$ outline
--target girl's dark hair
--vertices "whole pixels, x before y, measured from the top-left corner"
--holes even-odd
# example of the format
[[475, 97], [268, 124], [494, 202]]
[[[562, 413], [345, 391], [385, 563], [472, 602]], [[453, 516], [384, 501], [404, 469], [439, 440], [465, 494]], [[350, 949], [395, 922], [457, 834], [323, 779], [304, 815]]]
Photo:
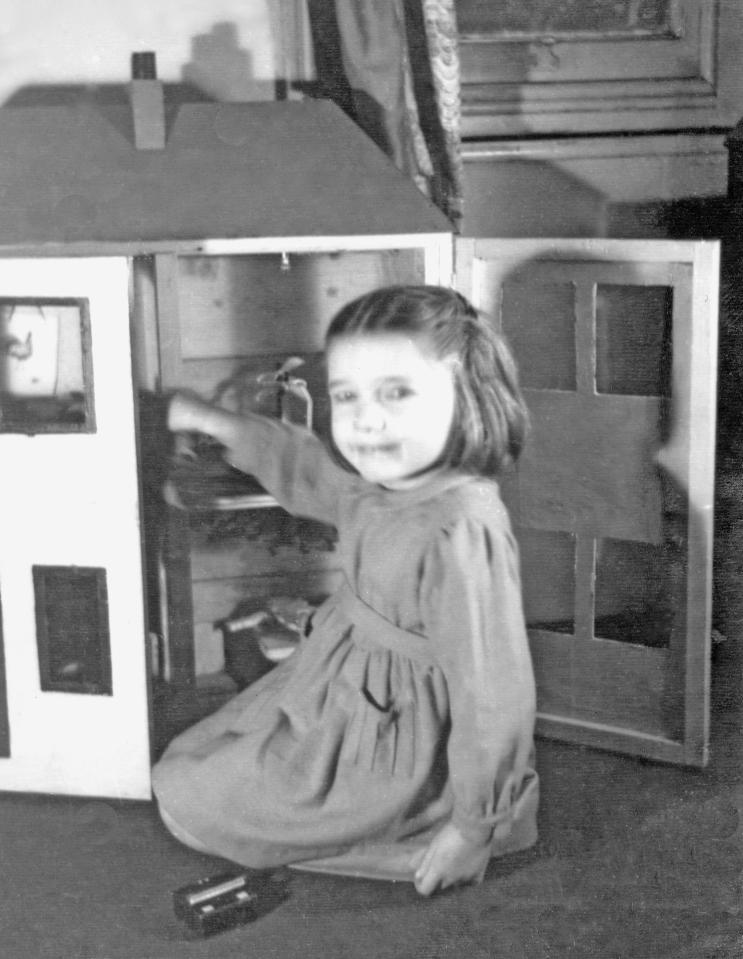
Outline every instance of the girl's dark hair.
[[420, 339], [430, 346], [437, 358], [454, 357], [456, 404], [452, 429], [442, 459], [449, 466], [480, 475], [496, 475], [517, 459], [522, 450], [528, 429], [529, 417], [519, 386], [516, 366], [508, 347], [487, 316], [479, 312], [460, 294], [452, 289], [430, 285], [399, 285], [377, 289], [350, 302], [336, 314], [326, 333], [326, 347], [341, 337], [393, 333]]

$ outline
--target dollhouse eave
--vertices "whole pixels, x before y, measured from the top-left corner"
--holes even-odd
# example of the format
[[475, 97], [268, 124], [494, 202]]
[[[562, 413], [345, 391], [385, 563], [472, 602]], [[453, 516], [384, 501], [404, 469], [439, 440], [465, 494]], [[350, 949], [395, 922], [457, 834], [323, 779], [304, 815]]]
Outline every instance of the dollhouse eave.
[[0, 248], [20, 251], [101, 244], [103, 249], [136, 245], [139, 251], [169, 243], [195, 242], [208, 238], [332, 237], [452, 233], [449, 221], [348, 117], [330, 101], [308, 100], [300, 102], [262, 103], [197, 103], [184, 105], [166, 119], [166, 144], [160, 151], [135, 148], [131, 113], [126, 107], [66, 106], [0, 109]]

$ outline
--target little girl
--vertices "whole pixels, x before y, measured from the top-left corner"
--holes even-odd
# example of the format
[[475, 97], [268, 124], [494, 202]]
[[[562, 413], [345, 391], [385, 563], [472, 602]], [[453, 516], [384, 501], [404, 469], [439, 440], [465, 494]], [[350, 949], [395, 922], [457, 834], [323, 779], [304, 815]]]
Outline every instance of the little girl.
[[522, 609], [518, 551], [495, 477], [519, 456], [528, 422], [511, 356], [491, 326], [458, 292], [433, 286], [396, 286], [371, 292], [346, 305], [331, 322], [326, 341], [333, 456], [311, 431], [259, 416], [241, 417], [186, 395], [175, 396], [168, 411], [171, 430], [204, 432], [223, 444], [227, 461], [258, 478], [286, 510], [336, 526], [344, 584], [315, 612], [307, 635], [293, 655], [214, 714], [176, 738], [155, 767], [152, 780], [163, 820], [177, 838], [194, 847], [257, 869], [286, 864], [413, 880], [423, 896], [455, 883], [481, 880], [489, 859], [535, 843], [538, 779], [533, 769], [534, 681]]

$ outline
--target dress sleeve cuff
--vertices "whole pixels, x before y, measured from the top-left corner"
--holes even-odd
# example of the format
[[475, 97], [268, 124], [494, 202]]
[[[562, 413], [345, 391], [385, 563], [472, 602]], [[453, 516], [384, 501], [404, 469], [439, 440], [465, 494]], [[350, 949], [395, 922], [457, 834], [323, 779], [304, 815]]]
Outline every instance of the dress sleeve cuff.
[[465, 838], [474, 843], [481, 845], [486, 845], [492, 840], [495, 824], [489, 822], [460, 815], [455, 811], [452, 817], [452, 822]]

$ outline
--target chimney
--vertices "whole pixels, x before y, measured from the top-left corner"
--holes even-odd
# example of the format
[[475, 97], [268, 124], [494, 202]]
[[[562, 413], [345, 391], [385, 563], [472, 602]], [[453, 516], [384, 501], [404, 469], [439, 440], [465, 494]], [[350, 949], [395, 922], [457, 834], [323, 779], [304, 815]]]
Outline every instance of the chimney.
[[132, 75], [130, 86], [130, 99], [132, 110], [135, 147], [142, 150], [162, 150], [165, 145], [164, 95], [162, 82], [157, 80], [155, 53], [150, 51], [133, 53], [131, 61]]

